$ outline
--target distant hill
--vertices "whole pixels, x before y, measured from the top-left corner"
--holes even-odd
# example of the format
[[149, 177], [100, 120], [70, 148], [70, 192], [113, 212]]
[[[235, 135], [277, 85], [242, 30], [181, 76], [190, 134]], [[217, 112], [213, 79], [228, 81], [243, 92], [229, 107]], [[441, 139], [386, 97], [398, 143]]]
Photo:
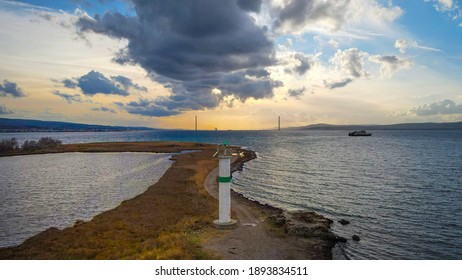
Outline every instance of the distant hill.
[[113, 126], [97, 125], [87, 124], [71, 123], [67, 122], [45, 121], [38, 120], [20, 119], [14, 119], [0, 118], [0, 132], [43, 132], [47, 131], [66, 132], [75, 132], [82, 131], [80, 132], [97, 131], [122, 131], [145, 130], [153, 130], [153, 128], [143, 127], [135, 127]]
[[385, 125], [341, 125], [319, 124], [315, 124], [306, 126], [286, 128], [285, 130], [358, 130], [362, 129], [369, 130], [462, 130], [462, 122], [453, 122], [449, 123], [408, 123]]

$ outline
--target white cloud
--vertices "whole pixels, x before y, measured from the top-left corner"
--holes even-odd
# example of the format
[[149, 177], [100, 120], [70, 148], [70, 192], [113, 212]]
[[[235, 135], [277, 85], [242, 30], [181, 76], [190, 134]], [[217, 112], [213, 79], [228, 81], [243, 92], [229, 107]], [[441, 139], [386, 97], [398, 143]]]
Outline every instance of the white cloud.
[[364, 60], [368, 55], [367, 53], [360, 50], [356, 48], [352, 48], [345, 50], [337, 50], [337, 51], [330, 61], [336, 68], [338, 70], [349, 76], [356, 78], [367, 76], [369, 75], [364, 69]]
[[394, 73], [402, 69], [407, 69], [411, 68], [414, 64], [413, 60], [409, 58], [401, 58], [394, 56], [388, 56], [374, 55], [369, 57], [369, 60], [373, 62], [377, 63], [381, 65], [380, 69], [381, 75], [384, 78], [391, 78]]
[[328, 42], [329, 45], [336, 49], [338, 49], [340, 44], [339, 42], [333, 39], [330, 39]]
[[6, 107], [0, 104], [0, 115], [11, 114], [14, 112], [12, 111]]
[[410, 111], [420, 116], [426, 116], [442, 114], [446, 115], [453, 114], [462, 114], [462, 104], [457, 105], [454, 101], [447, 99], [444, 100], [440, 102], [438, 102], [432, 103], [428, 105], [427, 104], [425, 105], [414, 108]]
[[349, 78], [347, 78], [337, 81], [326, 81], [325, 79], [324, 83], [325, 87], [331, 89], [339, 88], [344, 87], [353, 82], [353, 79]]
[[414, 48], [430, 51], [442, 52], [440, 51], [442, 50], [435, 48], [420, 45], [415, 41], [413, 40], [399, 39], [397, 41], [396, 39], [394, 46], [396, 47], [395, 48], [399, 49], [400, 53], [406, 53], [407, 49]]
[[443, 11], [449, 10], [454, 8], [454, 4], [453, 0], [437, 0], [438, 4], [438, 8], [442, 10]]
[[441, 13], [447, 14], [452, 20], [457, 20], [461, 18], [462, 16], [462, 10], [459, 6], [458, 3], [452, 0], [425, 0], [423, 1], [427, 3], [429, 2], [434, 3], [433, 6], [435, 10]]

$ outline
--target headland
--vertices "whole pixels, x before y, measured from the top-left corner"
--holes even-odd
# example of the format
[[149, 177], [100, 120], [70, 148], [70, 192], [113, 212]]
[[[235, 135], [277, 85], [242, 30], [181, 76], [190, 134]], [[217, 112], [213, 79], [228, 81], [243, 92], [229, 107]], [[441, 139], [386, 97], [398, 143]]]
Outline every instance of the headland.
[[[330, 230], [331, 221], [313, 212], [288, 213], [274, 207], [249, 200], [236, 193], [232, 193], [233, 217], [239, 221], [237, 228], [229, 230], [218, 230], [213, 227], [212, 222], [218, 215], [218, 203], [214, 196], [216, 189], [216, 169], [219, 162], [213, 156], [216, 150], [216, 145], [195, 143], [157, 142], [115, 142], [107, 143], [69, 144], [33, 153], [96, 152], [136, 152], [177, 153], [172, 156], [174, 162], [157, 183], [148, 188], [144, 193], [121, 203], [118, 207], [100, 214], [89, 221], [77, 221], [73, 227], [63, 229], [51, 228], [28, 239], [18, 247], [0, 248], [0, 259], [196, 259], [332, 259], [331, 250], [337, 240]], [[242, 169], [244, 163], [255, 158], [255, 153], [233, 146], [238, 155], [233, 157], [232, 171]], [[180, 151], [195, 151], [186, 153]]]

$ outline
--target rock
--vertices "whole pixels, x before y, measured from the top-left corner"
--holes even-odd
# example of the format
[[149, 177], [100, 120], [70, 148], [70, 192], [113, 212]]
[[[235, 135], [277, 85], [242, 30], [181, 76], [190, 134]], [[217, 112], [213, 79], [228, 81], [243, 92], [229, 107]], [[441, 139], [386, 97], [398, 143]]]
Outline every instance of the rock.
[[267, 218], [267, 220], [275, 226], [278, 227], [282, 227], [286, 224], [286, 220], [284, 216], [281, 214], [275, 214], [277, 215], [272, 215]]
[[74, 227], [77, 226], [78, 226], [85, 223], [85, 221], [78, 219], [80, 220], [78, 220], [74, 223]]
[[274, 226], [280, 227], [284, 226], [286, 223], [286, 221], [284, 217], [283, 216], [281, 217], [277, 217], [274, 224], [276, 225]]
[[339, 236], [336, 236], [336, 242], [341, 243], [345, 243], [347, 242], [347, 238]]
[[314, 212], [309, 212], [297, 211], [295, 212], [284, 212], [286, 223], [286, 232], [291, 235], [300, 237], [309, 238], [320, 238], [325, 240], [334, 241], [336, 240], [336, 236], [330, 231], [331, 220], [328, 219]]
[[347, 225], [351, 223], [348, 221], [348, 220], [342, 219], [338, 221], [341, 225]]
[[355, 235], [352, 236], [352, 238], [353, 240], [358, 242], [359, 240], [360, 242], [360, 237], [359, 236], [355, 234]]

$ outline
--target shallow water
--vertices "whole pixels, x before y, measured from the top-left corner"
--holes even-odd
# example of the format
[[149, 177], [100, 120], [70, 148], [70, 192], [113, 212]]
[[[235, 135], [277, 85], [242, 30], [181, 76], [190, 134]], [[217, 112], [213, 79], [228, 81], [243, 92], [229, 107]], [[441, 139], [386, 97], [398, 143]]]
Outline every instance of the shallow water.
[[20, 244], [26, 239], [50, 227], [64, 228], [72, 225], [78, 220], [89, 220], [97, 214], [115, 207], [123, 201], [142, 193], [150, 186], [156, 182], [171, 165], [170, 155], [166, 154], [138, 153], [67, 153], [63, 154], [31, 155], [0, 158], [0, 205], [1, 209], [0, 222], [0, 247], [6, 247]]
[[[343, 218], [352, 223], [342, 227], [337, 221], [333, 225], [333, 232], [350, 239], [342, 248], [351, 259], [462, 259], [462, 131], [372, 131], [372, 137], [347, 137], [347, 131], [143, 131], [141, 132], [22, 134], [8, 134], [21, 140], [30, 139], [36, 140], [44, 135], [61, 139], [64, 143], [119, 141], [144, 141], [161, 140], [221, 143], [226, 139], [230, 144], [249, 147], [257, 152], [258, 158], [246, 164], [243, 172], [234, 175], [233, 188], [250, 198], [285, 209], [316, 211], [336, 221]], [[358, 242], [350, 240], [354, 233], [362, 239]]]

